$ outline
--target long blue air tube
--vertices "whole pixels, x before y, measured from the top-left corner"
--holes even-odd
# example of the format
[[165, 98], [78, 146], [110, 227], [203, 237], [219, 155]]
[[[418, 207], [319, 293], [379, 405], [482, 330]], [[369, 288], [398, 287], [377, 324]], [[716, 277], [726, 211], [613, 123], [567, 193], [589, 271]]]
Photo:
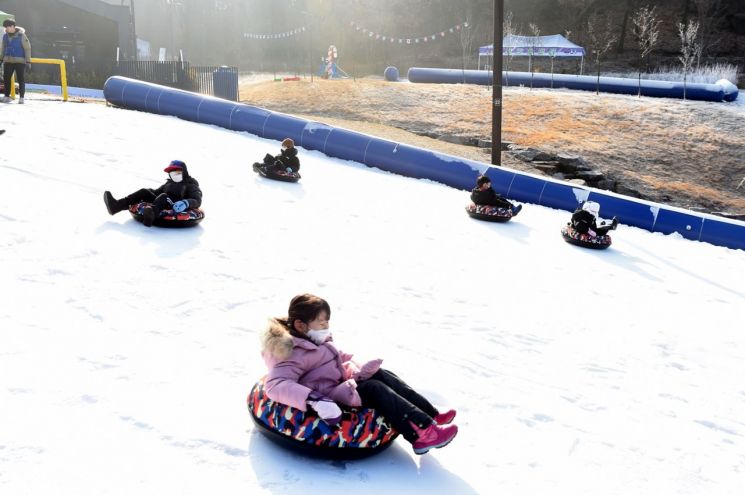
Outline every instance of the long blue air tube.
[[[597, 77], [560, 74], [556, 74], [517, 72], [503, 72], [502, 86], [522, 86], [538, 88], [562, 88], [575, 90], [596, 91], [596, 87], [600, 92], [632, 95], [636, 95], [641, 91], [641, 96], [676, 98], [694, 100], [721, 102], [725, 101], [730, 102], [737, 99], [739, 91], [735, 85], [718, 83], [714, 84], [674, 82], [642, 79], [640, 83], [637, 79], [606, 77], [600, 77], [599, 83]], [[488, 71], [426, 68], [411, 67], [408, 71], [409, 82], [420, 83], [436, 83], [492, 85], [492, 73]]]

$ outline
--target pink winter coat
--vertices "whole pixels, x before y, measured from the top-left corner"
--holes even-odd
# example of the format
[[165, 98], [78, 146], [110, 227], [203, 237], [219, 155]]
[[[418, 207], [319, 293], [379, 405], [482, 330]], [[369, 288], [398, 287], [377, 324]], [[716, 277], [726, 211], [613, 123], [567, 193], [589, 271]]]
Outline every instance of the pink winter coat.
[[380, 368], [381, 360], [373, 360], [361, 367], [352, 360], [352, 355], [341, 352], [329, 341], [319, 346], [308, 340], [292, 336], [284, 325], [272, 318], [262, 336], [262, 354], [269, 371], [265, 379], [265, 390], [268, 397], [273, 400], [305, 411], [308, 396], [313, 390], [341, 404], [354, 407], [361, 407], [361, 399], [356, 390], [357, 380], [367, 379]]

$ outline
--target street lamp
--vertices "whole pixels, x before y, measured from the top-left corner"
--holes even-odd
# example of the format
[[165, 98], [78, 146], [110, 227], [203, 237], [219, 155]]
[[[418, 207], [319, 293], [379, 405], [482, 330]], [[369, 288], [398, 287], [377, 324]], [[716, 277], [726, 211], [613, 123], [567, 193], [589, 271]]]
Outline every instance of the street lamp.
[[503, 41], [503, 0], [494, 0], [493, 28], [493, 35], [494, 39], [493, 48], [493, 84], [492, 107], [492, 152], [491, 163], [497, 166], [501, 166], [501, 146], [502, 110], [502, 63]]

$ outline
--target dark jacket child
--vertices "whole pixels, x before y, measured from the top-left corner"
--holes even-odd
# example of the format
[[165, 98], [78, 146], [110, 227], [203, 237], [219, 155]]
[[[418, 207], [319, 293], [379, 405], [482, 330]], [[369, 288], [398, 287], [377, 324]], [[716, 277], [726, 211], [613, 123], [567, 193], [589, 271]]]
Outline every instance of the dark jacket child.
[[456, 414], [455, 410], [440, 412], [424, 397], [414, 390], [395, 374], [380, 367], [383, 360], [378, 359], [361, 364], [352, 359], [352, 355], [341, 351], [333, 343], [329, 328], [330, 306], [324, 299], [311, 294], [295, 296], [290, 303], [287, 317], [272, 319], [262, 337], [262, 355], [269, 369], [264, 386], [269, 399], [306, 411], [310, 406], [327, 424], [334, 425], [341, 421], [342, 411], [338, 404], [351, 407], [371, 407], [378, 411], [411, 443], [416, 454], [423, 454], [431, 449], [445, 446], [456, 436], [458, 429], [452, 422]]
[[615, 230], [619, 221], [614, 216], [610, 224], [606, 226], [604, 221], [598, 227], [597, 222], [599, 218], [599, 211], [600, 207], [599, 203], [592, 201], [586, 201], [576, 209], [571, 218], [571, 225], [577, 232], [590, 235], [591, 237], [607, 235], [610, 230]]
[[0, 43], [0, 63], [3, 63], [4, 96], [1, 101], [5, 103], [10, 102], [11, 81], [14, 73], [15, 73], [19, 86], [19, 104], [24, 104], [25, 88], [25, 70], [31, 63], [31, 47], [30, 42], [23, 28], [17, 27], [15, 21], [11, 19], [7, 19], [3, 21], [3, 25], [5, 32]]
[[149, 228], [162, 210], [171, 209], [178, 213], [201, 206], [202, 194], [198, 181], [189, 175], [186, 164], [179, 160], [173, 160], [164, 170], [169, 176], [166, 182], [155, 190], [146, 188], [141, 189], [119, 200], [115, 199], [109, 191], [104, 192], [104, 201], [108, 211], [111, 215], [129, 208], [129, 206], [144, 201], [153, 204], [144, 208], [143, 213], [143, 224]]
[[495, 206], [495, 207], [508, 209], [512, 211], [512, 215], [515, 216], [521, 211], [523, 205], [515, 205], [498, 194], [492, 189], [490, 179], [484, 175], [480, 175], [477, 180], [477, 186], [471, 191], [471, 200], [478, 206]]
[[[294, 146], [294, 142], [291, 138], [287, 138], [282, 141], [281, 154], [274, 156], [266, 154], [263, 161], [263, 165], [258, 166], [267, 170], [273, 170], [278, 172], [283, 171], [289, 173], [298, 173], [300, 168], [300, 163], [297, 156], [298, 152]], [[255, 172], [258, 167], [255, 164], [254, 168]]]

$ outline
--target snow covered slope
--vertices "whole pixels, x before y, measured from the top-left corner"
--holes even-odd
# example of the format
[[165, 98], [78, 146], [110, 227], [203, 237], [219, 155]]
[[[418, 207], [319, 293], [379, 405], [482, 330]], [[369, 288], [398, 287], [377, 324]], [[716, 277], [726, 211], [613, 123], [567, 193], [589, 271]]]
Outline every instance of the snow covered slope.
[[[303, 181], [294, 185], [263, 180], [251, 171], [251, 164], [279, 144], [209, 126], [93, 104], [30, 100], [26, 106], [1, 106], [0, 215], [0, 494], [78, 493], [105, 494], [303, 493], [558, 494], [719, 494], [739, 492], [745, 484], [745, 340], [743, 325], [745, 253], [620, 226], [608, 252], [592, 252], [563, 243], [559, 231], [567, 213], [529, 205], [510, 224], [496, 225], [471, 220], [463, 211], [467, 194], [433, 183], [408, 179], [301, 150]], [[347, 464], [313, 460], [277, 448], [254, 430], [244, 399], [264, 370], [256, 338], [267, 317], [283, 314], [292, 295], [308, 291], [324, 296], [332, 305], [332, 326], [338, 346], [363, 358], [377, 357], [440, 405], [457, 407], [460, 433], [450, 446], [419, 458], [403, 439], [376, 458]], [[108, 188], [117, 196], [164, 182], [163, 167], [172, 159], [184, 159], [204, 190], [205, 221], [195, 229], [176, 231], [143, 228], [124, 212], [110, 218], [100, 196]]]

